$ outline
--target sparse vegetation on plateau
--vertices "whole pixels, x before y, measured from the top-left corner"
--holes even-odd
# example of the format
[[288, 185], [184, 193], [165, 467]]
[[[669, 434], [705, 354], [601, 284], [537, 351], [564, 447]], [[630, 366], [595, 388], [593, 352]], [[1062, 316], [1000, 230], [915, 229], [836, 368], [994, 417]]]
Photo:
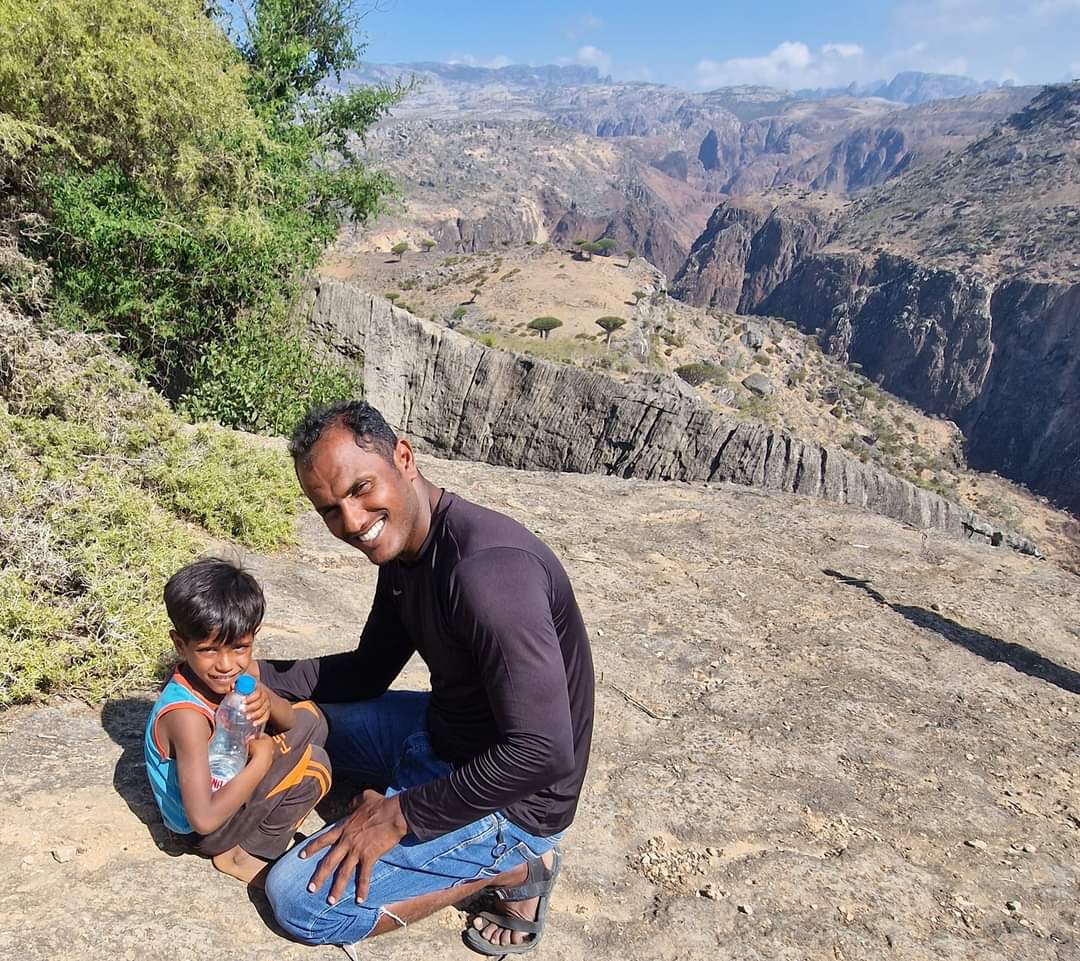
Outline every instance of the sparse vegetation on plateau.
[[596, 324], [601, 327], [605, 334], [605, 347], [610, 346], [610, 341], [614, 332], [625, 325], [626, 321], [622, 318], [614, 316], [605, 316], [597, 319]]
[[537, 331], [541, 339], [547, 339], [552, 331], [562, 326], [562, 321], [557, 318], [550, 316], [540, 316], [529, 322], [527, 326], [529, 330]]

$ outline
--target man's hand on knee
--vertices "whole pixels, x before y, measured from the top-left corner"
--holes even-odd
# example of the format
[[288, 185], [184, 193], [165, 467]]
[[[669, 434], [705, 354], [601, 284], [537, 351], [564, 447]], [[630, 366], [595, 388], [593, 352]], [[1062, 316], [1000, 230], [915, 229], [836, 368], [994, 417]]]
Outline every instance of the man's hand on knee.
[[329, 845], [330, 851], [323, 856], [307, 889], [313, 893], [319, 890], [333, 872], [334, 878], [327, 900], [330, 905], [338, 902], [355, 871], [356, 877], [356, 900], [361, 903], [366, 899], [375, 862], [395, 846], [407, 832], [408, 828], [400, 807], [399, 795], [387, 797], [370, 790], [363, 792], [350, 815], [306, 845], [299, 856], [306, 859]]

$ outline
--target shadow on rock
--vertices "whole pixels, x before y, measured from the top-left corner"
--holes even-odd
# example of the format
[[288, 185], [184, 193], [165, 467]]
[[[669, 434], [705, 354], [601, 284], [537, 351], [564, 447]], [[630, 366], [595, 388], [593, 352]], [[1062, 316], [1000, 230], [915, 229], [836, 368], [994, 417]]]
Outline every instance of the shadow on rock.
[[855, 578], [830, 569], [826, 569], [822, 572], [845, 585], [862, 590], [880, 604], [896, 612], [920, 628], [931, 631], [989, 661], [1004, 663], [1017, 671], [1047, 682], [1073, 694], [1080, 694], [1080, 673], [1056, 663], [1021, 644], [1004, 641], [968, 627], [923, 607], [891, 603], [865, 579]]
[[106, 702], [101, 713], [102, 725], [113, 741], [122, 748], [122, 753], [114, 769], [113, 786], [135, 816], [146, 825], [158, 849], [172, 857], [187, 853], [193, 849], [187, 839], [173, 833], [163, 823], [146, 776], [143, 748], [143, 739], [146, 722], [153, 704], [153, 700], [142, 698], [122, 698]]

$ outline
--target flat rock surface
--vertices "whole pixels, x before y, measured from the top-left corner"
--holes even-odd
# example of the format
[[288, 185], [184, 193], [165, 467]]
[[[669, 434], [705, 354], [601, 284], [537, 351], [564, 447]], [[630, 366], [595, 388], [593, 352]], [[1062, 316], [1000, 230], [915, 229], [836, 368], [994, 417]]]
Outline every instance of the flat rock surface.
[[[594, 757], [579, 816], [565, 843], [566, 860], [539, 955], [554, 959], [969, 959], [1076, 959], [1080, 792], [1076, 723], [1080, 707], [1080, 580], [1045, 562], [918, 531], [858, 510], [748, 489], [523, 472], [424, 458], [431, 479], [521, 520], [548, 541], [568, 567], [593, 638], [598, 684]], [[340, 949], [296, 946], [273, 931], [261, 900], [171, 839], [155, 813], [142, 766], [141, 734], [152, 693], [136, 691], [94, 708], [63, 700], [0, 714], [0, 957], [33, 961], [61, 958], [259, 961], [343, 957]], [[370, 600], [376, 569], [326, 535], [311, 514], [302, 521], [300, 545], [288, 555], [249, 558], [270, 599], [259, 653], [301, 657], [354, 644]], [[411, 929], [360, 947], [361, 956], [390, 959], [466, 958], [460, 913], [447, 911]], [[411, 664], [399, 686], [423, 685], [422, 665]]]

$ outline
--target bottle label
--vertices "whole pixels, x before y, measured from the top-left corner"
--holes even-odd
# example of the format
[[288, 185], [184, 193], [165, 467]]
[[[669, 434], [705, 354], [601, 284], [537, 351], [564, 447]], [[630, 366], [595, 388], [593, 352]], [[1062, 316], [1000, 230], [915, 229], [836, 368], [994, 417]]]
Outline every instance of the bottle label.
[[214, 793], [227, 783], [228, 780], [212, 774], [211, 777], [210, 784], [211, 792]]

